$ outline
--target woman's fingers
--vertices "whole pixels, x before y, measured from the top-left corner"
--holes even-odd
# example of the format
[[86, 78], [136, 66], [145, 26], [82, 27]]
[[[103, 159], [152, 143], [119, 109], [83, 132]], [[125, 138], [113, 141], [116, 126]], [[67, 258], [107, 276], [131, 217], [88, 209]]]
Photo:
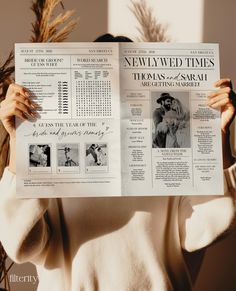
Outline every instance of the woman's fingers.
[[7, 91], [6, 98], [5, 97], [6, 102], [12, 100], [17, 100], [23, 103], [24, 103], [29, 106], [31, 103], [29, 98], [30, 94], [22, 87], [16, 84], [11, 84], [8, 89]]
[[231, 101], [229, 95], [229, 93], [220, 93], [220, 94], [213, 97], [208, 97], [208, 100], [207, 105], [211, 107], [214, 106], [214, 108], [217, 108], [213, 105], [217, 104], [223, 100], [227, 103], [230, 103]]
[[17, 100], [13, 100], [12, 104], [11, 105], [13, 112], [14, 110], [21, 111], [25, 116], [29, 115], [27, 116], [35, 117], [34, 113], [30, 110], [29, 106], [25, 105], [27, 104], [21, 103], [21, 102]]
[[228, 131], [231, 124], [233, 120], [235, 115], [236, 101], [236, 95], [234, 91], [233, 90], [232, 83], [230, 79], [226, 78], [227, 79], [222, 79], [216, 82], [215, 85], [218, 89], [216, 91], [212, 92], [208, 95], [208, 98], [207, 103], [211, 108], [220, 110], [221, 112], [221, 128], [223, 132], [224, 132]]
[[215, 91], [211, 92], [208, 96], [209, 99], [213, 98], [221, 94], [228, 93], [226, 94], [230, 94], [230, 93], [232, 89], [229, 87], [225, 87], [221, 88]]
[[209, 103], [208, 104], [211, 108], [216, 109], [226, 105], [230, 103], [231, 103], [231, 102], [227, 94], [224, 96], [219, 97], [219, 99], [212, 101]]
[[7, 91], [6, 98], [1, 102], [0, 107], [0, 118], [6, 130], [10, 135], [11, 137], [15, 138], [15, 117], [17, 117], [22, 120], [31, 120], [35, 119], [38, 115], [36, 114], [38, 113], [33, 110], [39, 108], [29, 99], [30, 95], [26, 89], [19, 85], [15, 84], [11, 84], [8, 89]]
[[13, 115], [21, 119], [22, 120], [28, 120], [28, 119], [24, 113], [24, 112], [16, 108], [15, 107], [12, 111], [12, 115]]
[[221, 106], [225, 106], [227, 104], [232, 104], [232, 97], [234, 94], [233, 90], [232, 89], [232, 85], [230, 79], [222, 79], [218, 81], [214, 84], [218, 87], [220, 87], [221, 88], [217, 90], [210, 93], [209, 94], [207, 99], [207, 105], [215, 109]]
[[1, 118], [3, 122], [6, 119], [12, 118], [14, 116], [20, 117], [22, 119], [34, 118], [35, 116], [35, 114], [24, 104], [18, 101], [14, 100], [13, 101], [8, 103], [4, 103], [4, 100], [1, 104], [0, 114], [0, 118]]
[[[12, 108], [16, 108], [24, 113], [24, 114], [29, 115], [32, 117], [34, 117], [37, 115], [32, 112], [33, 111], [39, 107], [33, 102], [29, 99], [30, 94], [28, 93], [26, 89], [19, 85], [15, 84], [10, 84], [10, 85], [7, 91], [6, 97], [4, 101], [2, 101], [1, 105], [2, 109], [6, 108], [5, 113], [6, 114], [12, 115]], [[2, 116], [3, 112], [1, 112]]]
[[230, 87], [228, 88], [232, 89], [232, 84], [231, 79], [227, 78], [223, 78], [225, 79], [221, 79], [216, 82], [215, 82], [214, 86], [217, 87]]
[[15, 84], [11, 84], [8, 89], [5, 100], [8, 101], [12, 100], [16, 100], [21, 102], [30, 107], [33, 109], [34, 109], [38, 108], [36, 104], [29, 99], [30, 95], [28, 91], [24, 88], [19, 85]]
[[29, 97], [29, 94], [25, 88], [17, 84], [13, 83], [11, 84], [10, 84], [7, 91], [6, 98], [10, 98], [12, 97], [21, 95], [27, 98]]
[[29, 108], [31, 110], [33, 110], [37, 108], [36, 104], [33, 103], [33, 101], [32, 103], [30, 99], [24, 96], [20, 95], [16, 95], [12, 97], [11, 101], [16, 102], [22, 103], [23, 104]]
[[15, 116], [16, 116], [23, 120], [35, 118], [38, 114], [33, 110], [37, 108], [35, 104], [31, 103], [28, 92], [26, 95], [25, 89], [20, 86], [15, 84], [11, 84], [8, 89], [7, 95], [5, 99], [1, 102], [0, 111], [0, 118], [4, 124], [4, 121], [8, 121], [14, 117]]

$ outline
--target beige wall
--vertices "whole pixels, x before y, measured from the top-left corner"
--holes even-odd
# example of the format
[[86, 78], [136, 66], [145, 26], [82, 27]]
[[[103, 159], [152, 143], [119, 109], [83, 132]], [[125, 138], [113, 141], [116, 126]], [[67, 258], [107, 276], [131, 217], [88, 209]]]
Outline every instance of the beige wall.
[[[173, 42], [197, 42], [201, 41], [203, 20], [203, 0], [177, 0], [179, 1], [171, 0], [148, 0], [147, 2], [149, 7], [151, 7], [153, 12], [161, 23], [168, 24], [168, 32]], [[133, 7], [130, 0], [109, 0], [109, 6], [108, 25], [111, 32], [120, 34], [125, 33], [134, 38], [137, 36], [137, 23], [133, 14], [129, 8]], [[194, 13], [188, 13], [188, 11], [194, 11]], [[122, 22], [121, 19], [121, 14], [122, 16]]]
[[[30, 8], [32, 0], [0, 0], [0, 57], [3, 53], [5, 57], [13, 47], [15, 42], [28, 42], [31, 35], [31, 24], [34, 20], [34, 15]], [[68, 39], [68, 41], [93, 41], [98, 36], [108, 31], [108, 19], [107, 21], [108, 7], [107, 0], [101, 0], [97, 1], [91, 0], [63, 0], [64, 5], [67, 10], [76, 9], [75, 17], [80, 16], [80, 21], [78, 26], [72, 33]]]
[[[162, 21], [169, 24], [169, 34], [173, 41], [183, 42], [188, 41], [220, 42], [221, 50], [221, 68], [222, 76], [231, 76], [236, 84], [236, 60], [235, 56], [236, 46], [234, 27], [236, 6], [236, 0], [166, 0], [149, 0], [148, 3], [152, 5], [154, 10]], [[64, 4], [67, 9], [75, 8], [77, 11], [76, 15], [80, 15], [80, 23], [78, 27], [71, 35], [68, 41], [91, 41], [99, 35], [107, 31], [117, 34], [124, 34], [134, 38], [138, 35], [135, 27], [137, 23], [128, 8], [129, 0], [64, 0]], [[236, 232], [235, 232], [225, 240], [216, 244], [208, 250], [201, 272], [194, 291], [236, 291]], [[13, 47], [14, 42], [28, 42], [31, 34], [31, 26], [30, 24], [33, 20], [33, 13], [29, 10], [31, 0], [0, 0], [0, 59], [4, 59], [9, 52]], [[11, 274], [35, 275], [34, 271], [28, 265], [14, 267]], [[12, 284], [13, 291], [27, 290], [31, 291], [35, 290], [34, 284]]]

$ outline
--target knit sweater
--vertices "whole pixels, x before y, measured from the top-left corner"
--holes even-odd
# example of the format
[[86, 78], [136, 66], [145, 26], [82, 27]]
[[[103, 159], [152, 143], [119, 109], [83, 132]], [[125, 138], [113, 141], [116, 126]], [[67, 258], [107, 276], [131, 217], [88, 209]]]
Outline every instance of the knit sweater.
[[235, 213], [234, 202], [235, 196], [236, 164], [225, 170], [225, 192], [224, 196], [146, 197], [73, 198], [57, 199], [16, 199], [15, 176], [6, 168], [0, 183], [0, 239], [9, 256], [16, 262], [31, 262], [36, 265], [39, 278], [38, 291], [144, 291], [168, 291], [172, 290], [185, 291], [191, 290], [191, 281], [183, 257], [182, 249], [191, 252], [205, 247], [210, 244], [230, 227]]

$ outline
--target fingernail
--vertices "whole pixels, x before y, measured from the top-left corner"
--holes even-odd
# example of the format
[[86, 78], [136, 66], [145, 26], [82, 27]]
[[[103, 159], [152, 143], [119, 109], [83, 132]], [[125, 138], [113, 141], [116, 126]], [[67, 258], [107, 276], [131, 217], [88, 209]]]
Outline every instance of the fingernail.
[[39, 109], [41, 107], [39, 105], [33, 102], [31, 102], [31, 107], [34, 109]]
[[29, 104], [32, 109], [36, 109], [37, 107], [33, 104], [31, 103]]
[[37, 117], [38, 113], [37, 115], [37, 112], [33, 111], [31, 112], [31, 116], [36, 117]]
[[26, 90], [25, 95], [27, 97], [31, 96], [30, 95]]

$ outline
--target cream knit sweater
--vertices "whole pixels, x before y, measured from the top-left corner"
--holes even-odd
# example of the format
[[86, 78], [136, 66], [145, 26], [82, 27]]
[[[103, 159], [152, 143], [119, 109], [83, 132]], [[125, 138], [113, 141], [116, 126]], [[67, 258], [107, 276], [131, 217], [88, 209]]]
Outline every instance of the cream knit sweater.
[[191, 281], [184, 262], [182, 250], [193, 251], [207, 246], [230, 227], [235, 213], [234, 202], [236, 174], [236, 164], [225, 171], [225, 196], [203, 197], [140, 197], [110, 198], [26, 199], [16, 199], [15, 186], [15, 176], [5, 169], [0, 185], [0, 239], [9, 256], [18, 263], [29, 261], [36, 264], [39, 277], [38, 291], [151, 291], [167, 291], [171, 290], [186, 291], [191, 290]]

